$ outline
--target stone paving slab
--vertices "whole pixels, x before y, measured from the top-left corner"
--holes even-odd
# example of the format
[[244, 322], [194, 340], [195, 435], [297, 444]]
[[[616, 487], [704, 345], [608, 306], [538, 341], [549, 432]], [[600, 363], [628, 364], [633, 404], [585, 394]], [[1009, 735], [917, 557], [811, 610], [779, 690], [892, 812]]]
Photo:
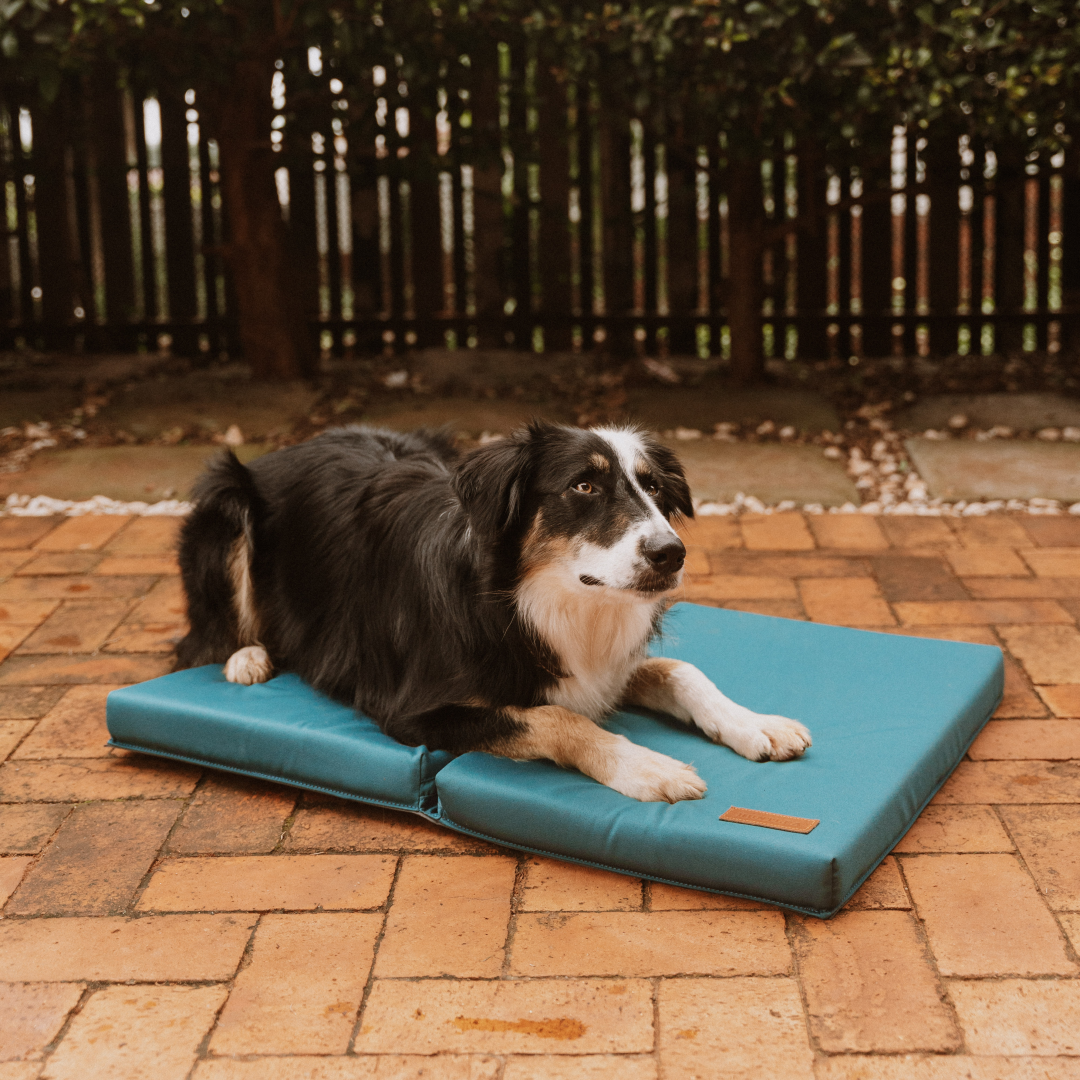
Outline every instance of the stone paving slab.
[[250, 440], [257, 441], [276, 431], [289, 431], [297, 419], [304, 417], [319, 396], [319, 390], [304, 382], [264, 383], [243, 379], [228, 379], [200, 373], [138, 381], [114, 391], [108, 404], [101, 407], [97, 417], [115, 429], [123, 429], [141, 438], [156, 438], [175, 427], [196, 428], [204, 432], [223, 432], [236, 423]]
[[992, 394], [950, 394], [929, 396], [907, 409], [897, 412], [893, 419], [897, 427], [917, 431], [946, 428], [950, 418], [958, 414], [966, 416], [971, 426], [986, 429], [999, 425], [1009, 426], [1016, 430], [1036, 430], [1047, 427], [1080, 426], [1080, 400], [1049, 393], [996, 393]]
[[[150, 446], [87, 448], [42, 451], [35, 455], [27, 469], [17, 473], [0, 473], [0, 501], [13, 493], [78, 501], [101, 495], [118, 500], [152, 502], [168, 498], [186, 498], [207, 460], [219, 451], [213, 446], [197, 445], [193, 446]], [[266, 450], [260, 444], [248, 444], [237, 448], [237, 454], [243, 462], [251, 461]]]
[[1069, 504], [1080, 500], [1080, 445], [1037, 441], [997, 440], [982, 442], [963, 440], [931, 440], [912, 437], [905, 445], [919, 473], [926, 482], [932, 496], [950, 501], [969, 500], [1052, 498]]
[[715, 384], [705, 383], [695, 386], [632, 388], [628, 394], [627, 412], [630, 418], [654, 430], [669, 430], [679, 426], [700, 429], [710, 434], [717, 422], [729, 422], [755, 425], [770, 419], [779, 427], [791, 425], [801, 431], [816, 432], [824, 430], [839, 431], [841, 421], [836, 409], [825, 397], [811, 391], [779, 387], [737, 389]]
[[[35, 456], [25, 471], [0, 475], [0, 500], [13, 493], [82, 501], [98, 494], [128, 502], [187, 497], [207, 460], [218, 451], [213, 446], [145, 446], [44, 450]], [[705, 439], [670, 443], [682, 458], [695, 499], [728, 501], [741, 491], [772, 503], [790, 499], [801, 504], [817, 502], [827, 506], [859, 501], [859, 495], [841, 464], [824, 458], [819, 448], [778, 444], [725, 443]], [[486, 431], [505, 431], [530, 417], [526, 405], [508, 414], [505, 403], [436, 401], [369, 417], [370, 422], [409, 431], [420, 425], [440, 426], [445, 424], [474, 436]], [[236, 451], [245, 463], [266, 451], [262, 444], [246, 444]]]
[[[826, 923], [775, 909], [509, 851], [434, 827], [413, 816], [105, 748], [105, 694], [118, 683], [159, 673], [170, 657], [139, 653], [132, 630], [159, 625], [183, 633], [184, 609], [171, 552], [179, 519], [0, 518], [0, 550], [18, 555], [0, 575], [0, 641], [0, 1079], [85, 1080], [151, 1076], [222, 1080], [415, 1080], [710, 1080], [719, 1076], [797, 1080], [1076, 1080], [1080, 1077], [1080, 626], [1080, 517], [1013, 517], [932, 519], [790, 514], [700, 518], [686, 525], [688, 594], [700, 603], [883, 631], [998, 645], [1007, 653], [1006, 699], [957, 772], [842, 912]], [[115, 654], [55, 655], [47, 625], [90, 636], [115, 621]], [[107, 574], [120, 558], [157, 562], [153, 573]]]
[[575, 423], [576, 413], [569, 404], [554, 407], [547, 403], [542, 406], [527, 401], [510, 399], [478, 400], [467, 397], [411, 397], [405, 401], [379, 401], [364, 412], [362, 423], [408, 432], [420, 426], [433, 427], [449, 426], [450, 430], [475, 438], [485, 432], [505, 434], [538, 416], [560, 423]]
[[826, 507], [861, 501], [858, 492], [842, 464], [825, 458], [819, 447], [763, 443], [731, 443], [701, 439], [668, 443], [678, 454], [683, 464], [694, 498], [728, 503], [740, 492], [757, 497], [768, 505], [790, 500], [801, 504], [818, 503]]

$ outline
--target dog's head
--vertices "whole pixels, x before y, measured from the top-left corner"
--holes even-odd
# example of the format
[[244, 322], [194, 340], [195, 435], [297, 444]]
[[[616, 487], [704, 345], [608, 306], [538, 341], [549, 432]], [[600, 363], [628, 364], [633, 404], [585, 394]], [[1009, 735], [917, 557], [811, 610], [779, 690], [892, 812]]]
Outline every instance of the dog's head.
[[557, 571], [564, 584], [577, 588], [615, 590], [655, 596], [674, 589], [680, 582], [685, 550], [670, 523], [681, 516], [693, 517], [689, 488], [677, 457], [636, 429], [607, 427], [582, 430], [535, 422], [527, 428], [477, 450], [463, 461], [456, 475], [456, 489], [477, 533], [493, 539], [504, 538], [519, 544], [519, 562], [522, 574], [543, 566]]

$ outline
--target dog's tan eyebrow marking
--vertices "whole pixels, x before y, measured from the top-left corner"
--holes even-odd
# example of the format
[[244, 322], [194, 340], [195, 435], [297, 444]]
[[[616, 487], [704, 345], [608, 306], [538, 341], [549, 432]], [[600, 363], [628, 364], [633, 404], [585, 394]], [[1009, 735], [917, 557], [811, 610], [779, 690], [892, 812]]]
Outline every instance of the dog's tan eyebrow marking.
[[605, 472], [610, 471], [611, 467], [610, 460], [598, 452], [593, 452], [590, 456], [589, 460], [592, 465], [599, 470]]
[[652, 466], [642, 457], [637, 457], [634, 462], [634, 471], [636, 476], [640, 477], [651, 477], [653, 472]]

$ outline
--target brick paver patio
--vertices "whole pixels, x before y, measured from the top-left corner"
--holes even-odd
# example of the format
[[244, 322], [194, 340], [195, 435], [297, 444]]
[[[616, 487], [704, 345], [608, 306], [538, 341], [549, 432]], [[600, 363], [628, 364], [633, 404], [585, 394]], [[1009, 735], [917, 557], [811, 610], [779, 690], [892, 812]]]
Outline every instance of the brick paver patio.
[[165, 673], [184, 617], [172, 551], [176, 520], [147, 518], [0, 519], [0, 1063], [0, 1080], [181, 1080], [621, 1078], [813, 1078], [820, 1080], [1064, 1080], [1080, 1074], [1080, 520], [1069, 517], [996, 517], [960, 520], [787, 515], [700, 520], [689, 529], [689, 599], [783, 616], [1002, 645], [1008, 660], [1007, 696], [993, 721], [927, 811], [842, 914], [826, 923], [765, 907], [524, 856], [456, 836], [410, 817], [105, 749], [104, 698], [109, 688]]

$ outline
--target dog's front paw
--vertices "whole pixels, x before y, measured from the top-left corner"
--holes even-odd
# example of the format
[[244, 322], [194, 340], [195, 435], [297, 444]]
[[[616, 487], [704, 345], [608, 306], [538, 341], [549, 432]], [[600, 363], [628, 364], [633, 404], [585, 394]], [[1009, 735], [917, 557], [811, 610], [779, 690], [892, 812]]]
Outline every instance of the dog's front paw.
[[672, 803], [702, 798], [708, 787], [692, 766], [623, 739], [617, 753], [614, 771], [606, 781], [606, 785], [623, 794], [640, 801]]
[[227, 681], [238, 684], [249, 685], [266, 682], [272, 676], [272, 665], [266, 650], [261, 646], [249, 646], [240, 649], [231, 656], [224, 667], [224, 675]]
[[812, 742], [809, 730], [800, 722], [781, 716], [749, 713], [735, 722], [725, 726], [720, 740], [742, 756], [755, 761], [785, 761], [802, 755]]

